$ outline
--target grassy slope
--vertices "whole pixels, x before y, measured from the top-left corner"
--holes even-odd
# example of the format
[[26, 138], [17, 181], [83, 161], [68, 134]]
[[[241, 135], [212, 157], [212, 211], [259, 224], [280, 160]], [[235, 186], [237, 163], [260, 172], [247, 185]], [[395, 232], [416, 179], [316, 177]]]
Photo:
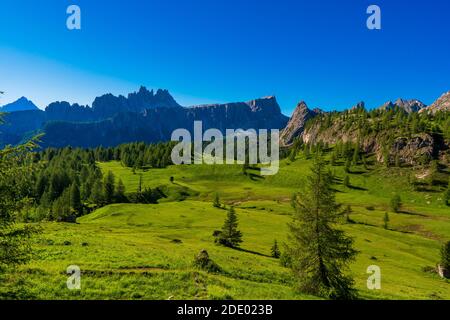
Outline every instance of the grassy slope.
[[[38, 245], [42, 251], [41, 258], [21, 268], [9, 278], [8, 286], [24, 279], [29, 289], [25, 297], [48, 298], [87, 298], [206, 299], [223, 298], [246, 299], [293, 299], [312, 298], [295, 292], [289, 271], [279, 265], [278, 261], [268, 256], [274, 239], [284, 242], [291, 211], [289, 203], [291, 194], [302, 187], [310, 162], [302, 159], [293, 162], [283, 161], [279, 175], [253, 180], [242, 174], [240, 166], [176, 166], [163, 169], [152, 169], [134, 174], [130, 170], [114, 162], [100, 164], [104, 171], [110, 170], [123, 180], [128, 191], [135, 191], [142, 172], [145, 187], [163, 186], [169, 197], [157, 205], [116, 204], [98, 210], [90, 215], [78, 219], [79, 224], [43, 223], [44, 233]], [[353, 210], [351, 217], [356, 223], [341, 226], [356, 239], [356, 246], [360, 253], [350, 268], [362, 298], [379, 298], [450, 299], [450, 285], [435, 274], [423, 271], [423, 267], [432, 267], [438, 262], [440, 242], [450, 238], [450, 216], [438, 193], [414, 192], [407, 186], [408, 169], [373, 170], [367, 173], [361, 168], [355, 168], [359, 173], [350, 175], [353, 188], [346, 188], [339, 184], [337, 197], [340, 202], [351, 205]], [[211, 203], [214, 192], [219, 192], [224, 203], [236, 205], [244, 240], [241, 251], [217, 246], [213, 242], [212, 232], [222, 226], [226, 211], [212, 207]], [[193, 256], [203, 248], [207, 249], [211, 257], [224, 271], [220, 274], [209, 274], [192, 268]], [[65, 268], [72, 264], [80, 265], [83, 273], [81, 291], [70, 291], [65, 288]], [[390, 231], [382, 228], [384, 212], [389, 211], [389, 199], [397, 191], [405, 202], [404, 212], [397, 214], [390, 212]], [[366, 268], [373, 264], [380, 266], [382, 274], [382, 289], [375, 291], [366, 289]], [[333, 167], [338, 177], [344, 177], [342, 167]], [[172, 185], [169, 181], [170, 175], [176, 179]], [[173, 239], [179, 239], [182, 243], [174, 243]], [[187, 201], [176, 201], [187, 196]], [[64, 241], [70, 241], [71, 245], [64, 245]]]

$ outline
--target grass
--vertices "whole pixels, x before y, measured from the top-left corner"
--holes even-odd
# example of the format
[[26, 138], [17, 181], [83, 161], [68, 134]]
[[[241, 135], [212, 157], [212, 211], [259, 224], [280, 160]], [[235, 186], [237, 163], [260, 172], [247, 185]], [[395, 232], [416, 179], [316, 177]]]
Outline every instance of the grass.
[[[291, 218], [290, 197], [302, 187], [311, 162], [301, 157], [293, 162], [282, 160], [279, 174], [261, 179], [253, 179], [242, 174], [241, 166], [180, 165], [161, 169], [136, 170], [136, 174], [116, 162], [99, 163], [104, 172], [111, 171], [124, 182], [127, 192], [136, 191], [141, 174], [144, 186], [162, 188], [168, 197], [156, 205], [126, 204], [110, 205], [78, 219], [76, 224], [45, 222], [41, 224], [44, 231], [35, 244], [38, 254], [32, 262], [4, 275], [0, 289], [0, 295], [19, 298], [56, 299], [316, 299], [294, 291], [295, 284], [289, 270], [281, 266], [278, 260], [270, 257], [270, 249], [275, 238], [281, 243], [286, 242], [287, 224]], [[341, 225], [355, 240], [356, 247], [360, 252], [350, 271], [354, 278], [361, 297], [365, 299], [450, 299], [450, 285], [430, 271], [439, 260], [439, 250], [442, 242], [450, 239], [450, 215], [438, 192], [415, 192], [406, 180], [412, 169], [372, 167], [368, 170], [354, 166], [350, 175], [351, 188], [346, 187], [338, 180], [336, 187], [338, 201], [352, 207], [351, 219], [355, 222]], [[225, 205], [235, 205], [240, 228], [244, 236], [241, 251], [214, 245], [212, 233], [222, 226], [227, 211], [211, 206], [216, 191]], [[209, 273], [193, 268], [194, 256], [204, 248], [221, 269], [219, 273]], [[82, 290], [68, 290], [66, 268], [70, 265], [79, 265], [82, 272]], [[367, 290], [367, 268], [370, 264], [381, 267], [382, 290]], [[404, 203], [401, 213], [392, 213], [389, 207], [390, 197], [399, 193]], [[341, 165], [331, 168], [340, 180], [346, 174]], [[390, 219], [388, 229], [383, 229], [383, 218], [386, 211]]]

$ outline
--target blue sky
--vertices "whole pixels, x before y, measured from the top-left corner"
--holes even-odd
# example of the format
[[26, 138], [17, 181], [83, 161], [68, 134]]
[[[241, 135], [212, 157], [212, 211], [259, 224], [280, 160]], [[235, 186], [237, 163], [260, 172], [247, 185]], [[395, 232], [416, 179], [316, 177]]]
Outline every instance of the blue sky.
[[[152, 88], [167, 88], [182, 105], [216, 102], [241, 101], [267, 95], [276, 95], [284, 113], [289, 115], [299, 100], [305, 100], [311, 108], [321, 107], [327, 110], [348, 108], [363, 99], [370, 108], [399, 97], [420, 99], [428, 104], [450, 89], [450, 26], [448, 22], [450, 11], [450, 0], [413, 1], [407, 0], [340, 1], [322, 0], [311, 1], [293, 0], [142, 0], [115, 1], [108, 0], [2, 0], [0, 15], [0, 90], [7, 91], [0, 104], [4, 104], [25, 95], [44, 108], [50, 101], [61, 100], [90, 104], [95, 96], [108, 92], [125, 94], [143, 85]], [[70, 31], [66, 28], [66, 9], [72, 3], [81, 7], [82, 30]], [[381, 7], [382, 30], [367, 30], [366, 25], [366, 9], [372, 3]]]

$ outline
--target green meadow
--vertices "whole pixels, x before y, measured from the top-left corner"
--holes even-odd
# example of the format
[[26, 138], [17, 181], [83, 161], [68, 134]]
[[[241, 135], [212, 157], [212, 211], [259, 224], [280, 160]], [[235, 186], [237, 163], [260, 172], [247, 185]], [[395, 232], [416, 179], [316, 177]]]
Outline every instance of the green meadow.
[[[128, 192], [136, 191], [141, 176], [143, 187], [160, 187], [167, 197], [154, 204], [112, 204], [77, 219], [77, 223], [41, 222], [42, 232], [35, 241], [36, 257], [29, 263], [5, 275], [0, 290], [12, 292], [17, 298], [40, 299], [317, 299], [297, 292], [290, 270], [282, 266], [279, 260], [270, 256], [270, 249], [275, 239], [281, 244], [287, 240], [287, 226], [293, 211], [290, 204], [292, 194], [302, 189], [312, 161], [299, 157], [295, 161], [283, 160], [278, 175], [261, 177], [251, 170], [245, 176], [240, 165], [185, 165], [156, 169], [132, 170], [116, 162], [98, 163], [103, 172], [112, 171], [117, 179], [122, 179]], [[439, 252], [442, 243], [450, 239], [450, 211], [442, 199], [442, 193], [432, 188], [422, 191], [415, 191], [408, 181], [411, 173], [419, 175], [423, 169], [403, 168], [382, 168], [374, 164], [368, 169], [352, 167], [349, 187], [343, 186], [344, 168], [338, 165], [331, 168], [337, 178], [335, 186], [337, 199], [344, 206], [351, 205], [351, 223], [342, 222], [339, 226], [355, 239], [355, 247], [360, 252], [349, 268], [362, 299], [450, 299], [450, 285], [433, 271], [440, 257]], [[214, 244], [213, 231], [221, 229], [227, 210], [213, 207], [212, 202], [216, 192], [226, 207], [235, 206], [244, 240], [239, 250]], [[215, 273], [209, 273], [193, 267], [194, 256], [204, 248], [222, 271]], [[69, 290], [66, 285], [67, 277], [66, 268], [75, 264], [81, 268], [81, 290]], [[367, 289], [367, 268], [372, 265], [381, 267], [381, 290]], [[399, 194], [404, 202], [400, 213], [392, 212], [389, 203], [393, 194]], [[383, 218], [387, 211], [389, 215], [388, 229], [383, 228]]]

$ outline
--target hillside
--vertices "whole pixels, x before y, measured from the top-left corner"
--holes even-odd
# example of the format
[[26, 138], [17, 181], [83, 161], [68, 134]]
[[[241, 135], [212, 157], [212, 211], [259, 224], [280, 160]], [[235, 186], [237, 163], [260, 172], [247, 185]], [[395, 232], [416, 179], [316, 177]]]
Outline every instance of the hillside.
[[[312, 299], [294, 291], [290, 271], [280, 265], [278, 260], [270, 257], [270, 248], [275, 238], [281, 243], [286, 241], [287, 227], [292, 211], [290, 204], [290, 195], [300, 189], [311, 162], [301, 151], [294, 160], [283, 160], [278, 175], [256, 180], [242, 173], [241, 166], [170, 166], [164, 169], [131, 170], [116, 162], [98, 163], [105, 175], [109, 170], [124, 182], [127, 192], [132, 192], [138, 188], [140, 175], [144, 186], [154, 188], [160, 185], [168, 197], [155, 204], [113, 204], [77, 219], [78, 224], [43, 222], [44, 231], [36, 245], [41, 251], [40, 258], [10, 274], [2, 290], [13, 287], [20, 281], [26, 290], [16, 292], [24, 298], [53, 299], [296, 299]], [[447, 282], [431, 271], [439, 259], [439, 249], [442, 242], [450, 238], [450, 216], [441, 195], [439, 185], [417, 190], [409, 181], [410, 174], [422, 175], [422, 169], [400, 168], [384, 169], [368, 158], [370, 164], [365, 168], [361, 165], [352, 166], [350, 175], [351, 187], [346, 187], [341, 183], [345, 174], [344, 162], [338, 161], [331, 167], [338, 178], [335, 185], [338, 201], [352, 208], [351, 223], [343, 223], [340, 227], [354, 237], [359, 254], [351, 269], [362, 298], [377, 299], [450, 299], [450, 290]], [[241, 251], [214, 245], [212, 233], [221, 227], [227, 211], [212, 207], [212, 199], [217, 191], [220, 195], [222, 203], [236, 207], [244, 240]], [[220, 273], [208, 273], [192, 267], [193, 258], [202, 249], [206, 249], [212, 258], [221, 268]], [[65, 289], [65, 269], [72, 264], [79, 265], [83, 271], [81, 291], [76, 292]], [[374, 264], [380, 266], [382, 271], [382, 290], [367, 290], [366, 285], [366, 267]], [[405, 207], [398, 213], [393, 213], [389, 206], [390, 198], [397, 193], [401, 195]], [[390, 221], [388, 230], [383, 228], [383, 215], [389, 211]], [[190, 195], [183, 202], [186, 192]]]

